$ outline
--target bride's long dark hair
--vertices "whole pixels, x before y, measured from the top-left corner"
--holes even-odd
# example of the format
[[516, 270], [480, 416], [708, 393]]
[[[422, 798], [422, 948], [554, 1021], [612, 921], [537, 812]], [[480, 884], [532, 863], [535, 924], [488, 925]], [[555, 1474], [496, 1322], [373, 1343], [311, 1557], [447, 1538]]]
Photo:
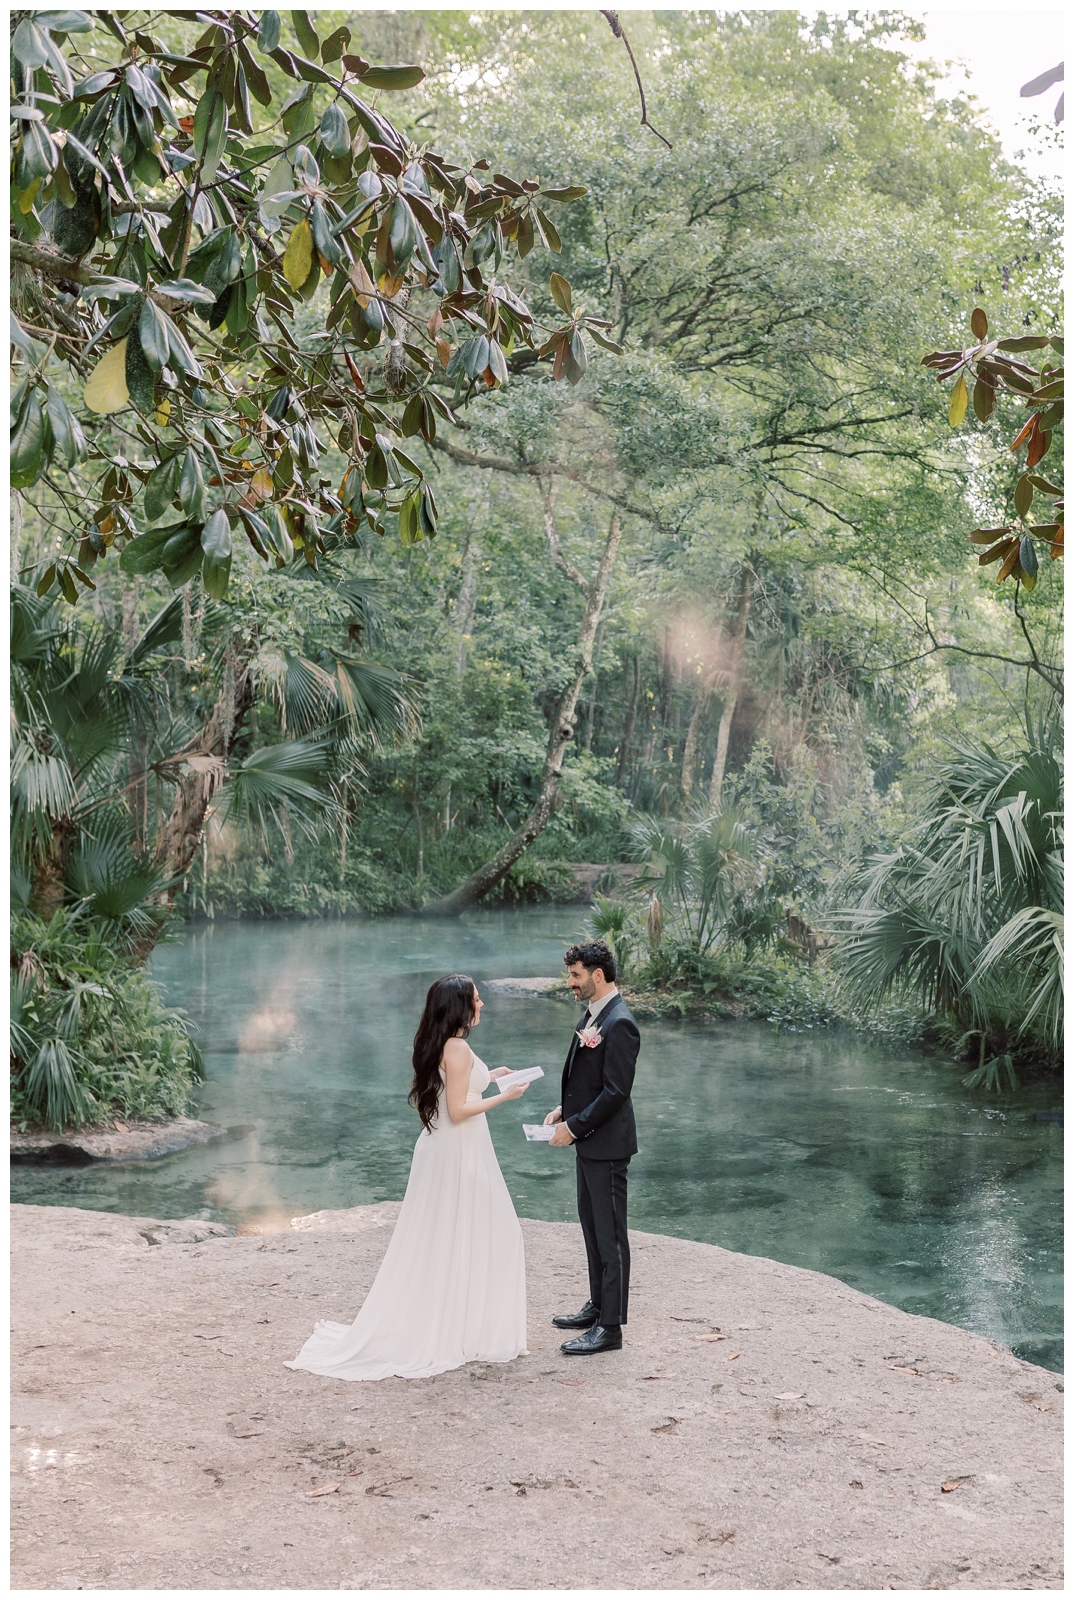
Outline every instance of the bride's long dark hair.
[[436, 980], [430, 987], [414, 1041], [412, 1059], [414, 1078], [408, 1102], [417, 1109], [424, 1129], [428, 1131], [436, 1115], [439, 1095], [443, 1082], [439, 1070], [447, 1040], [458, 1035], [467, 1037], [475, 1020], [476, 990], [473, 980], [466, 975], [454, 974]]

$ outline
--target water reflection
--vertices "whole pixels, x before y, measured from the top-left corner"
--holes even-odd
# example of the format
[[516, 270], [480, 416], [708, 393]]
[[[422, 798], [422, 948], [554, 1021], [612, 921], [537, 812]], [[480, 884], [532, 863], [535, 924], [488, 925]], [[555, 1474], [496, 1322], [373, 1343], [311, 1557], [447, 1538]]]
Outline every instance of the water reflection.
[[[631, 1222], [638, 1228], [690, 1237], [824, 1271], [892, 1304], [990, 1334], [1047, 1366], [1061, 1367], [1061, 1126], [1033, 1118], [1056, 1112], [1057, 1094], [1038, 1089], [998, 1106], [963, 1092], [951, 1066], [871, 1046], [851, 1035], [811, 1033], [778, 1037], [761, 1025], [643, 1024], [644, 1049], [635, 1094], [641, 1149], [631, 1169]], [[195, 931], [154, 958], [154, 973], [197, 1022], [208, 1073], [200, 1114], [234, 1130], [224, 1142], [127, 1169], [14, 1169], [15, 1199], [166, 1217], [204, 1215], [246, 1224], [402, 1196], [417, 1124], [406, 1103], [410, 1042], [428, 983], [443, 970], [469, 970], [476, 978], [561, 972], [562, 949], [579, 931], [575, 909], [476, 913], [458, 923], [391, 922], [221, 927]], [[489, 1120], [504, 1173], [521, 1214], [555, 1221], [574, 1218], [573, 1156], [523, 1142], [520, 1126], [555, 1104], [557, 1076], [575, 1012], [553, 1001], [491, 994], [473, 1045], [490, 1065], [544, 1065], [550, 1077]]]

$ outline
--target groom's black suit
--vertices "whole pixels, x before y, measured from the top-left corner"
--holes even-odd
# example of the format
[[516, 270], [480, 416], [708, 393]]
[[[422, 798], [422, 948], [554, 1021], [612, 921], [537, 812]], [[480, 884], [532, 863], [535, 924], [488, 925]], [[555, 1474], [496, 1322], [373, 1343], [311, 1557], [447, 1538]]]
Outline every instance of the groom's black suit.
[[[641, 1041], [638, 1026], [621, 995], [617, 993], [598, 1013], [592, 1024], [602, 1036], [595, 1047], [580, 1046], [576, 1031], [563, 1069], [561, 1097], [562, 1118], [576, 1142], [578, 1207], [587, 1252], [591, 1301], [599, 1310], [599, 1325], [614, 1328], [627, 1321], [630, 1257], [627, 1230], [627, 1167], [638, 1148], [631, 1093]], [[587, 1011], [582, 1027], [590, 1023]]]

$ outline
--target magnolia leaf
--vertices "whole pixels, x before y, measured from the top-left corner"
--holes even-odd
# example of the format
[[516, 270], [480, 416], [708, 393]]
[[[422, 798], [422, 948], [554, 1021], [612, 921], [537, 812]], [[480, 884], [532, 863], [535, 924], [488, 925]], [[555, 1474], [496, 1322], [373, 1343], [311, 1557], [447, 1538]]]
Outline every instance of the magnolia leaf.
[[281, 27], [281, 21], [279, 13], [274, 10], [262, 13], [257, 41], [258, 47], [264, 54], [269, 54], [279, 47]]
[[951, 396], [949, 408], [949, 421], [951, 425], [957, 426], [962, 422], [965, 415], [969, 399], [969, 395], [964, 376], [960, 376]]
[[422, 68], [416, 65], [372, 66], [361, 74], [362, 87], [395, 91], [400, 91], [414, 87], [424, 80], [425, 74]]
[[131, 337], [126, 341], [126, 353], [124, 367], [125, 380], [131, 401], [137, 410], [144, 414], [151, 413], [155, 403], [156, 373], [146, 355], [139, 337]]
[[308, 222], [303, 218], [296, 225], [292, 232], [284, 253], [282, 266], [284, 275], [292, 289], [299, 290], [310, 275], [313, 257], [313, 242]]
[[339, 157], [346, 155], [351, 148], [351, 138], [347, 120], [339, 106], [333, 103], [328, 106], [322, 116], [319, 128], [319, 136], [322, 144], [329, 155]]
[[983, 341], [987, 335], [988, 325], [986, 313], [980, 308], [975, 308], [971, 314], [970, 323], [972, 331], [978, 340]]
[[550, 277], [549, 285], [552, 296], [558, 308], [567, 315], [572, 314], [572, 292], [571, 287], [567, 280], [557, 272], [553, 272]]
[[997, 583], [1001, 583], [1012, 573], [1019, 562], [1020, 545], [1021, 541], [1015, 540], [1000, 568], [997, 575]]
[[116, 412], [127, 406], [130, 397], [125, 374], [125, 365], [128, 340], [124, 338], [109, 350], [94, 368], [85, 386], [84, 401], [89, 409], [99, 414], [108, 414]]
[[212, 291], [186, 278], [163, 282], [157, 286], [157, 292], [162, 296], [193, 304], [211, 305], [214, 301], [215, 297]]
[[1018, 479], [1015, 487], [1014, 498], [1015, 509], [1019, 517], [1025, 518], [1032, 505], [1034, 494], [1034, 489], [1031, 479], [1024, 475]]
[[975, 383], [973, 391], [973, 407], [976, 417], [982, 422], [987, 421], [995, 407], [996, 399], [994, 382], [989, 378], [982, 376]]
[[138, 322], [138, 331], [141, 348], [149, 364], [155, 371], [159, 371], [167, 362], [169, 351], [169, 336], [167, 319], [151, 299], [146, 298]]
[[561, 202], [566, 202], [586, 196], [588, 191], [585, 187], [577, 186], [565, 187], [567, 188], [545, 189], [541, 191], [541, 198]]
[[[1035, 585], [1038, 569], [1038, 560], [1032, 536], [1027, 534], [1021, 538], [1019, 550], [1019, 559], [1023, 575], [1023, 581], [1028, 589]], [[1032, 578], [1032, 583], [1028, 582]]]

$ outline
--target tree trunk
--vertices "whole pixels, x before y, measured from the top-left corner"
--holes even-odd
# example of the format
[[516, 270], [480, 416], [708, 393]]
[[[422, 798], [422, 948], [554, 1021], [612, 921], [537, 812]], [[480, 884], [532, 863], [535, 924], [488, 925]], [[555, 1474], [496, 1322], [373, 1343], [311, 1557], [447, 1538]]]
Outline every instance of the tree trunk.
[[730, 732], [739, 693], [742, 658], [753, 593], [753, 570], [747, 558], [740, 569], [736, 611], [727, 664], [727, 685], [718, 732], [717, 747], [710, 788], [710, 803], [714, 808], [720, 806], [722, 786], [725, 774]]
[[684, 804], [689, 805], [696, 777], [698, 747], [701, 724], [709, 705], [719, 668], [719, 654], [710, 666], [703, 672], [686, 738], [682, 763], [681, 784]]
[[461, 678], [466, 666], [468, 648], [467, 641], [472, 629], [476, 610], [477, 570], [480, 554], [476, 541], [471, 537], [468, 541], [463, 558], [463, 574], [454, 614], [454, 624], [460, 636], [456, 661], [456, 677]]
[[23, 522], [22, 495], [17, 491], [11, 491], [11, 533], [10, 556], [10, 580], [13, 587], [20, 582], [20, 569]]
[[63, 903], [65, 892], [65, 878], [68, 862], [78, 831], [71, 817], [62, 817], [52, 823], [52, 838], [47, 852], [34, 861], [30, 905], [35, 914], [47, 923]]
[[173, 759], [181, 768], [175, 798], [157, 843], [156, 856], [173, 883], [166, 893], [167, 904], [172, 904], [178, 882], [187, 872], [197, 852], [212, 798], [225, 778], [227, 760], [234, 745], [235, 734], [254, 699], [248, 668], [255, 649], [254, 641], [235, 635], [229, 642], [221, 688], [207, 724], [191, 743]]
[[[580, 689], [591, 668], [593, 645], [622, 536], [618, 510], [612, 513], [607, 539], [597, 574], [587, 587], [585, 608], [580, 628], [573, 676], [561, 694], [554, 710], [538, 799], [520, 828], [490, 859], [453, 892], [425, 909], [426, 914], [448, 916], [459, 914], [493, 888], [541, 832], [551, 817], [558, 795], [565, 750], [573, 732]], [[566, 566], [558, 551], [558, 541], [550, 534], [554, 558], [561, 567]]]
[[616, 784], [621, 786], [625, 774], [630, 744], [634, 731], [638, 699], [640, 691], [640, 658], [636, 653], [633, 660], [632, 690], [620, 745], [616, 773]]

